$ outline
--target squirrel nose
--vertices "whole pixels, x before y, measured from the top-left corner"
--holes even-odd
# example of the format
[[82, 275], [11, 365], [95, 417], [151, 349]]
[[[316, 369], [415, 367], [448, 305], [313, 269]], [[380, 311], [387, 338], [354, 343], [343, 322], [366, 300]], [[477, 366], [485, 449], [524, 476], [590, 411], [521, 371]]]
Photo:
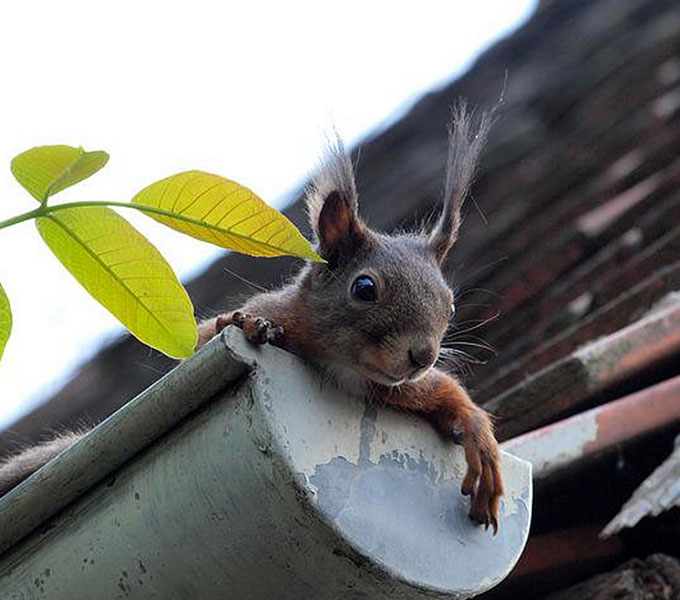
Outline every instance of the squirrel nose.
[[419, 369], [429, 367], [434, 361], [435, 355], [435, 351], [433, 347], [429, 345], [423, 346], [415, 346], [409, 349], [409, 358], [412, 364]]

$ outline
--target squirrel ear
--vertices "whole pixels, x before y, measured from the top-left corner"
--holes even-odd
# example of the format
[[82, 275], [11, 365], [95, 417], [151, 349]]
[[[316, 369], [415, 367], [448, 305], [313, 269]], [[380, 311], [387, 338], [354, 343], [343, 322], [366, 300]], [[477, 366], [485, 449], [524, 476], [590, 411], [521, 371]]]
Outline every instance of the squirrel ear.
[[465, 102], [461, 101], [452, 107], [452, 114], [449, 126], [449, 144], [444, 192], [444, 206], [441, 216], [429, 236], [428, 243], [438, 262], [443, 262], [457, 238], [461, 220], [461, 208], [474, 178], [479, 158], [491, 127], [495, 121], [495, 109], [478, 113], [468, 110]]
[[321, 255], [329, 259], [340, 247], [360, 238], [363, 226], [352, 206], [351, 202], [341, 193], [333, 190], [326, 198], [320, 213], [317, 225], [317, 233]]
[[349, 241], [353, 234], [360, 235], [364, 228], [358, 214], [357, 195], [352, 164], [341, 140], [337, 134], [328, 142], [326, 151], [320, 163], [318, 170], [306, 192], [306, 201], [310, 225], [319, 243], [321, 252], [328, 258], [343, 240]]

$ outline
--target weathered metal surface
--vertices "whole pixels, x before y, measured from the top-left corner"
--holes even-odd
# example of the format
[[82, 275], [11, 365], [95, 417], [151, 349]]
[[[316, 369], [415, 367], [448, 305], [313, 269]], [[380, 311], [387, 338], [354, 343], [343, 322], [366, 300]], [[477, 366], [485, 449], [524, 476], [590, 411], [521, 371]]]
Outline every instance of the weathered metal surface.
[[208, 401], [214, 394], [243, 377], [250, 367], [242, 360], [236, 360], [226, 345], [212, 345], [202, 352], [168, 374], [103, 422], [67, 452], [47, 465], [0, 499], [0, 554], [103, 478], [110, 474], [201, 405]]
[[680, 352], [680, 306], [676, 302], [613, 334], [584, 346], [566, 358], [532, 376], [486, 404], [485, 408], [498, 417], [497, 431], [499, 438], [505, 440], [555, 420], [568, 412], [577, 410], [593, 395], [623, 381]]
[[543, 480], [563, 470], [591, 460], [599, 454], [620, 444], [637, 438], [680, 421], [680, 376], [566, 419], [506, 441], [502, 446], [504, 450], [532, 463], [534, 480]]
[[[234, 329], [209, 345], [208, 352], [226, 344], [234, 353], [225, 357], [225, 368], [235, 371], [233, 363], [255, 366], [245, 380], [222, 393], [67, 507], [42, 493], [40, 472], [13, 495], [24, 497], [25, 506], [48, 504], [62, 511], [0, 557], [0, 587], [3, 599], [79, 598], [247, 599], [466, 598], [488, 589], [505, 577], [518, 559], [527, 537], [532, 498], [530, 465], [506, 454], [502, 466], [507, 489], [501, 508], [500, 532], [496, 537], [467, 519], [468, 501], [459, 491], [465, 467], [461, 449], [445, 441], [417, 417], [371, 406], [322, 383], [316, 373], [280, 349], [250, 347]], [[87, 439], [48, 465], [50, 479], [65, 481], [73, 474], [75, 452], [86, 468]], [[119, 421], [119, 427], [98, 434], [114, 445], [127, 443], [128, 421]], [[181, 404], [184, 398], [161, 382], [165, 404]]]
[[[656, 516], [675, 507], [680, 507], [680, 435], [675, 439], [675, 449], [671, 454], [648, 478], [644, 480], [613, 520], [609, 522], [602, 532], [602, 536], [606, 538], [617, 533], [624, 528], [634, 527], [639, 521], [648, 516]], [[680, 405], [680, 395], [676, 395], [675, 400]]]

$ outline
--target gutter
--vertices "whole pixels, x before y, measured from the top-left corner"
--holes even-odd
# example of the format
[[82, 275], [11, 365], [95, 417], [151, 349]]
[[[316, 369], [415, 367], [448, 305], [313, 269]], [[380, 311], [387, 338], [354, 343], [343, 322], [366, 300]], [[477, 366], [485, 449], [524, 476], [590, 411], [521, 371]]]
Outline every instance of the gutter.
[[500, 531], [497, 537], [468, 521], [468, 500], [459, 493], [465, 465], [462, 449], [444, 440], [417, 417], [370, 405], [324, 384], [315, 372], [294, 356], [274, 347], [256, 348], [246, 343], [239, 331], [230, 328], [0, 500], [0, 588], [3, 598], [108, 599], [120, 598], [283, 599], [391, 598], [468, 598], [491, 588], [505, 578], [518, 559], [528, 536], [532, 497], [530, 464], [504, 453], [502, 466], [507, 489], [501, 508]]

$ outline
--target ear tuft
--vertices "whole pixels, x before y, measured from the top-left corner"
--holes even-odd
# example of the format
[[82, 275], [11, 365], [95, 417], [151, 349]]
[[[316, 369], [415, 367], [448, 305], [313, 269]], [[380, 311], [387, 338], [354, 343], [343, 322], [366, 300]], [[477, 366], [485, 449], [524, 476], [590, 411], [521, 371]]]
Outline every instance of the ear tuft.
[[356, 188], [352, 164], [341, 139], [336, 132], [333, 138], [328, 141], [325, 152], [306, 192], [305, 198], [310, 225], [318, 241], [319, 239], [319, 221], [324, 204], [331, 194], [338, 193], [342, 197], [353, 214], [358, 218], [358, 205]]
[[306, 201], [310, 224], [318, 244], [321, 255], [328, 260], [332, 260], [340, 249], [350, 250], [363, 240], [365, 228], [358, 214], [358, 202], [353, 170], [351, 161], [337, 132], [334, 138], [328, 142], [325, 153], [306, 193]]
[[463, 100], [454, 105], [449, 126], [449, 144], [444, 192], [444, 207], [440, 218], [429, 237], [429, 244], [435, 256], [441, 264], [457, 239], [461, 220], [461, 209], [466, 196], [473, 182], [479, 159], [491, 127], [496, 119], [496, 107], [488, 111], [477, 112], [469, 109]]

